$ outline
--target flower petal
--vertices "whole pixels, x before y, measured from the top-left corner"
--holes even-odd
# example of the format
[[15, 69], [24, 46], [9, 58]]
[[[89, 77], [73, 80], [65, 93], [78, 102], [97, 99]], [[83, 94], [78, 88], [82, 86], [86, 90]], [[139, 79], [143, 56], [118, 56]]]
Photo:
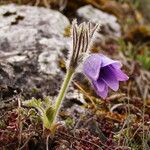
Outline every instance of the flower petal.
[[98, 90], [101, 89], [100, 84], [94, 84], [97, 82], [93, 83], [93, 85], [96, 90], [97, 95], [98, 95], [104, 99], [107, 97], [108, 93], [108, 87], [105, 83], [105, 86], [103, 90], [104, 91]]
[[129, 79], [129, 78], [122, 70], [114, 68], [114, 67], [110, 65], [110, 68], [113, 72], [117, 78], [118, 81], [125, 81]]
[[99, 80], [93, 82], [94, 85], [96, 86], [97, 90], [101, 92], [104, 91], [105, 87], [107, 86], [105, 82], [101, 79], [97, 79]]
[[112, 70], [111, 70], [109, 66], [105, 66], [107, 67], [103, 67], [101, 70], [100, 76], [99, 76], [112, 90], [117, 91], [119, 87], [119, 81], [118, 81], [116, 76]]
[[101, 65], [101, 61], [102, 63], [100, 56], [97, 54], [93, 54], [89, 56], [86, 60], [83, 65], [83, 70], [86, 76], [90, 78], [92, 80], [96, 81], [98, 79], [100, 71]]
[[116, 68], [121, 68], [122, 66], [122, 64], [118, 61], [113, 60], [101, 54], [99, 54], [102, 62], [101, 66], [104, 67], [110, 65], [112, 65]]

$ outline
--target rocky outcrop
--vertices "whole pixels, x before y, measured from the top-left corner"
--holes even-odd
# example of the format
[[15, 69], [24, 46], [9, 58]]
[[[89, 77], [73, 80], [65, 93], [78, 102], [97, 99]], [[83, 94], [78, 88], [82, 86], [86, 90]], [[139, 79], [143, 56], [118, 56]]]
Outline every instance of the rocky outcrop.
[[15, 92], [10, 93], [10, 88], [14, 91], [19, 88], [18, 92], [19, 90], [25, 98], [29, 98], [33, 96], [40, 97], [46, 96], [48, 94], [53, 96], [57, 94], [60, 82], [64, 73], [59, 66], [58, 58], [63, 59], [65, 58], [63, 50], [69, 49], [68, 39], [64, 37], [64, 29], [70, 25], [69, 20], [63, 15], [60, 12], [48, 9], [29, 6], [19, 6], [11, 4], [12, 5], [5, 5], [0, 7], [0, 70], [0, 87], [5, 90], [2, 93], [1, 98], [4, 99], [9, 97], [13, 95]]

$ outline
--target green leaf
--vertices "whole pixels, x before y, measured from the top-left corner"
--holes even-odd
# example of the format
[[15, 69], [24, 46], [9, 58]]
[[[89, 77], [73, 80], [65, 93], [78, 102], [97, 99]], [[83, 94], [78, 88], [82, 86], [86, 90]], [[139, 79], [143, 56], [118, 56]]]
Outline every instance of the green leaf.
[[49, 107], [45, 112], [43, 116], [41, 117], [43, 122], [43, 126], [48, 129], [52, 128], [51, 127], [54, 116], [54, 109], [51, 107]]
[[149, 49], [145, 49], [143, 55], [137, 55], [137, 59], [145, 69], [150, 70], [150, 54]]
[[46, 116], [50, 122], [52, 120], [54, 116], [53, 117], [54, 113], [54, 109], [51, 107], [49, 107], [46, 111]]
[[37, 109], [41, 114], [42, 116], [44, 112], [44, 108], [43, 108], [41, 100], [39, 99], [32, 98], [31, 100], [25, 101], [24, 100], [23, 105], [29, 107], [33, 107]]
[[75, 123], [74, 119], [70, 117], [68, 117], [65, 121], [66, 126], [69, 127], [73, 127]]
[[50, 97], [47, 96], [44, 100], [44, 104], [46, 109], [47, 109], [52, 106], [52, 102], [50, 98]]

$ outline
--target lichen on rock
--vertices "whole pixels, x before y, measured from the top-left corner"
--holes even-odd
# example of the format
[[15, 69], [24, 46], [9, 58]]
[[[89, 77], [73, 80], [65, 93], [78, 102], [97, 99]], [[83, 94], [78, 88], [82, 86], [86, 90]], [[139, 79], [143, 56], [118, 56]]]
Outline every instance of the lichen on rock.
[[[14, 87], [22, 89], [24, 96], [29, 98], [35, 94], [40, 97], [48, 95], [53, 95], [57, 94], [62, 78], [63, 73], [60, 68], [58, 64], [58, 59], [65, 59], [63, 53], [63, 49], [69, 49], [68, 43], [68, 39], [64, 38], [64, 31], [70, 24], [68, 19], [64, 15], [57, 11], [40, 7], [26, 6], [20, 5], [11, 4], [0, 6], [0, 20], [1, 18], [0, 27], [0, 62], [4, 64], [0, 66], [1, 71], [0, 73], [1, 77], [0, 80], [3, 80], [2, 70], [9, 76], [5, 78], [5, 82], [0, 82], [8, 86]], [[47, 60], [48, 66], [48, 71], [45, 65]], [[13, 70], [10, 78], [10, 73], [7, 71]], [[35, 92], [38, 91], [39, 95]], [[45, 82], [46, 84], [42, 86]]]

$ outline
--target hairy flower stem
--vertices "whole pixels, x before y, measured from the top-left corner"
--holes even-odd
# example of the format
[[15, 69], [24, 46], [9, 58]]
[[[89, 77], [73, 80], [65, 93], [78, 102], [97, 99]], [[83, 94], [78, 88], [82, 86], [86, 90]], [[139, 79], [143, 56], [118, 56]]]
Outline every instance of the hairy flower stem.
[[75, 69], [71, 67], [67, 70], [67, 72], [65, 78], [63, 82], [58, 96], [56, 100], [56, 102], [54, 108], [53, 119], [51, 123], [53, 125], [55, 123], [56, 119], [57, 116], [62, 102], [64, 98], [70, 82], [75, 71]]
[[[59, 110], [61, 105], [64, 98], [70, 82], [75, 71], [78, 66], [82, 61], [83, 54], [87, 53], [89, 48], [89, 45], [91, 45], [93, 41], [95, 32], [98, 30], [99, 26], [99, 24], [95, 25], [92, 29], [90, 23], [86, 24], [87, 23], [82, 23], [79, 25], [78, 26], [76, 20], [74, 20], [72, 24], [72, 43], [73, 47], [70, 59], [69, 60], [69, 66], [63, 83], [59, 92], [59, 94], [56, 100], [53, 110], [49, 109], [47, 110], [46, 117], [48, 120], [45, 124], [46, 124], [46, 126], [51, 128], [51, 132], [55, 132], [56, 126], [59, 124], [56, 124], [56, 118], [58, 115]], [[50, 116], [52, 117], [47, 117], [47, 115]]]

